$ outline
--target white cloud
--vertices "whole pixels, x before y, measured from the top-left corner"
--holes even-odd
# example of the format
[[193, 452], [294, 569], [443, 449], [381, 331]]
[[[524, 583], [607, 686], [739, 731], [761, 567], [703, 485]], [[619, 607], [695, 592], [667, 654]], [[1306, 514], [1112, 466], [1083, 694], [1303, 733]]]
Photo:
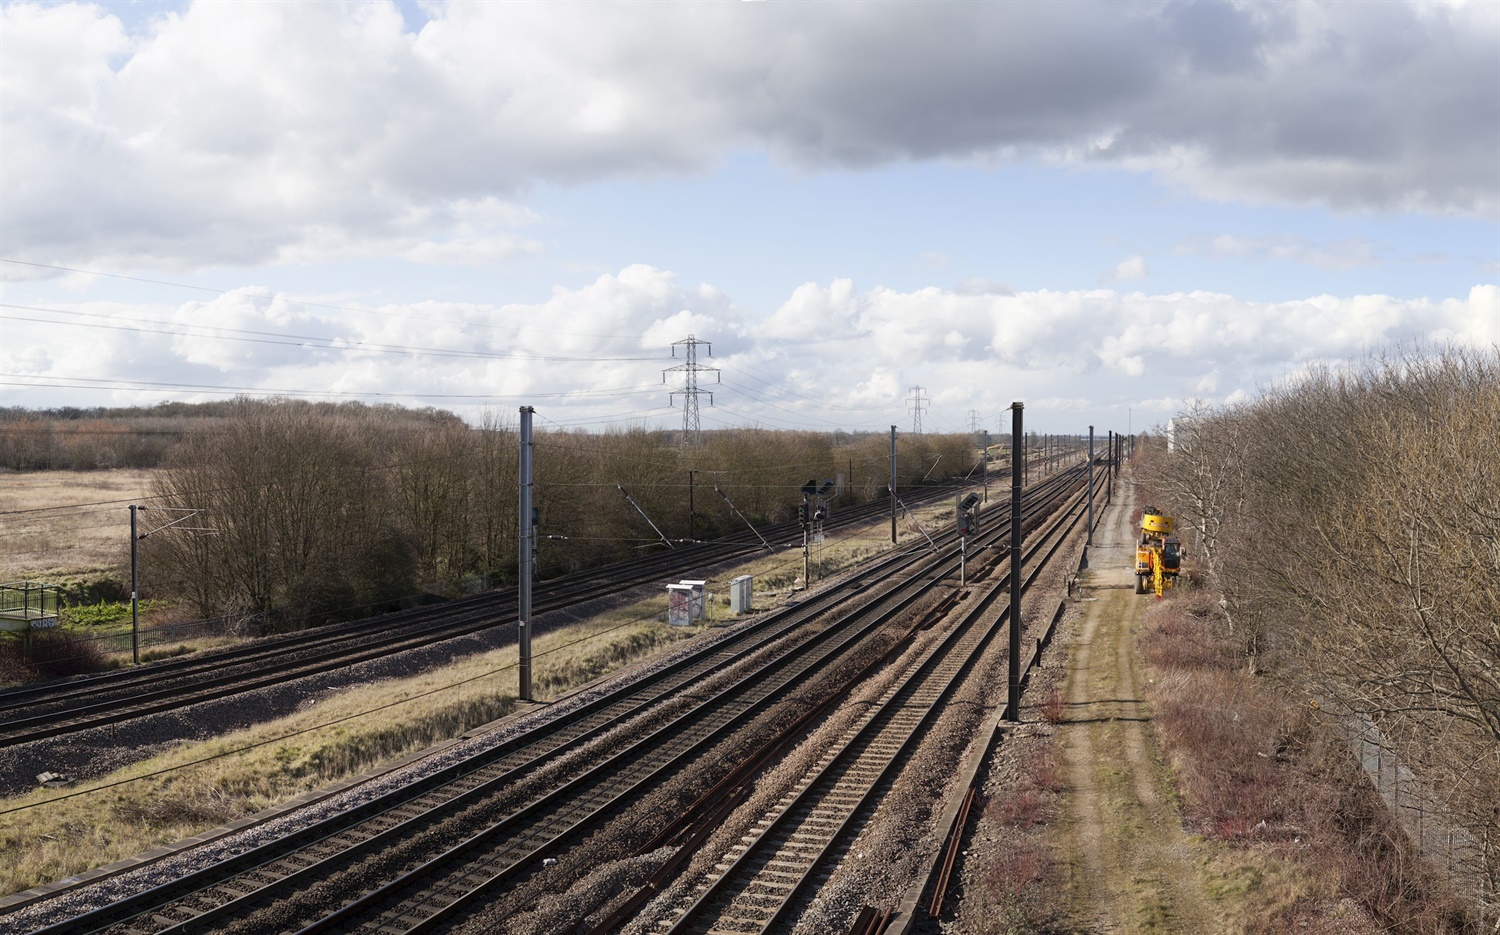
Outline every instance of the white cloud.
[[[1165, 400], [1213, 396], [1227, 386], [1231, 400], [1320, 362], [1350, 359], [1396, 343], [1426, 342], [1489, 349], [1500, 341], [1500, 285], [1478, 284], [1464, 297], [1440, 299], [1320, 295], [1287, 302], [1255, 302], [1211, 292], [1152, 294], [1105, 289], [968, 295], [940, 289], [860, 289], [850, 280], [803, 284], [765, 321], [756, 321], [716, 287], [683, 284], [669, 271], [637, 264], [573, 289], [558, 287], [544, 301], [498, 305], [428, 302], [342, 310], [303, 303], [256, 288], [169, 308], [94, 302], [72, 306], [124, 331], [5, 320], [4, 372], [48, 380], [77, 377], [393, 395], [398, 400], [446, 406], [474, 416], [484, 407], [533, 403], [552, 420], [674, 419], [661, 371], [676, 364], [668, 346], [691, 333], [714, 344], [699, 362], [724, 370], [710, 424], [866, 428], [909, 423], [904, 401], [909, 386], [921, 384], [934, 401], [929, 428], [961, 431], [975, 408], [999, 431], [996, 415], [1014, 398], [1028, 398], [1028, 424], [1071, 430], [1080, 417], [1123, 431], [1128, 404], [1139, 427], [1171, 413]], [[75, 398], [49, 389], [44, 401], [17, 387], [0, 387], [0, 405], [101, 404], [98, 392]], [[121, 389], [113, 401], [155, 401], [159, 396]], [[126, 319], [170, 321], [170, 326], [138, 325]], [[373, 345], [411, 350], [386, 354]], [[255, 340], [220, 341], [227, 334]]]
[[542, 252], [542, 245], [534, 240], [522, 239], [506, 234], [494, 236], [464, 239], [452, 239], [440, 242], [428, 241], [416, 245], [405, 251], [403, 256], [416, 262], [438, 265], [479, 265], [496, 262], [523, 254], [536, 254]]
[[1173, 249], [1178, 255], [1200, 255], [1220, 257], [1266, 259], [1293, 262], [1337, 270], [1377, 266], [1381, 264], [1381, 247], [1364, 237], [1318, 243], [1296, 235], [1261, 236], [1257, 237], [1225, 234], [1211, 237], [1195, 237], [1182, 240]]
[[390, 2], [299, 4], [196, 3], [129, 35], [107, 8], [95, 5], [10, 3], [0, 8], [7, 212], [0, 252], [13, 257], [168, 269], [416, 251], [444, 263], [493, 261], [528, 220], [514, 212], [474, 213], [471, 206], [512, 204], [533, 185], [705, 170], [729, 152], [758, 147], [805, 168], [847, 168], [932, 159], [1044, 162], [1143, 170], [1207, 197], [1364, 209], [1495, 216], [1500, 210], [1494, 155], [1500, 143], [1500, 7], [1492, 3], [1445, 7], [1417, 4], [1029, 4], [623, 5], [433, 4], [417, 33]]
[[1112, 270], [1101, 277], [1101, 282], [1108, 283], [1124, 282], [1143, 279], [1147, 277], [1147, 268], [1143, 256], [1133, 255], [1118, 263]]

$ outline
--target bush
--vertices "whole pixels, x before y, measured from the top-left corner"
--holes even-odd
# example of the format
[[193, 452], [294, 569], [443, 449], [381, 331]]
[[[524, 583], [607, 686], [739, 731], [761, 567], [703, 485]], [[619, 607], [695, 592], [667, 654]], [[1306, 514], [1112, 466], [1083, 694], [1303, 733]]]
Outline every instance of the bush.
[[31, 644], [31, 666], [41, 679], [56, 678], [102, 671], [108, 667], [108, 661], [102, 646], [98, 640], [57, 630], [33, 633]]
[[0, 686], [25, 682], [32, 678], [32, 673], [25, 660], [24, 645], [20, 637], [13, 634], [0, 634]]

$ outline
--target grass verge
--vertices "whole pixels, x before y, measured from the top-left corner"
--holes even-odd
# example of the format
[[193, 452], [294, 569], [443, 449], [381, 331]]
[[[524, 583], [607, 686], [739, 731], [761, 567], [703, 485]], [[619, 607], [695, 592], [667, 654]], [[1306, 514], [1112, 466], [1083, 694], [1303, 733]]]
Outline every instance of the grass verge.
[[1235, 643], [1215, 630], [1204, 593], [1185, 590], [1149, 609], [1138, 640], [1151, 677], [1146, 688], [1160, 742], [1181, 795], [1184, 822], [1213, 846], [1203, 870], [1226, 930], [1246, 933], [1478, 932], [1477, 924], [1419, 861], [1361, 772], [1348, 747], [1284, 686], [1253, 674]]

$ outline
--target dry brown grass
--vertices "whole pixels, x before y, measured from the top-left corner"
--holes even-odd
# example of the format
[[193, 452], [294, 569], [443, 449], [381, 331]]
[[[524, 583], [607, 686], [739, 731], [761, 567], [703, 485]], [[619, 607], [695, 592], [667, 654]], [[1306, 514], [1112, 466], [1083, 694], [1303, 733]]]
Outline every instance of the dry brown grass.
[[[1204, 872], [1221, 905], [1242, 906], [1230, 929], [1248, 932], [1475, 932], [1474, 924], [1418, 862], [1344, 744], [1286, 691], [1266, 679], [1250, 675], [1237, 644], [1212, 629], [1190, 591], [1150, 609], [1139, 643], [1154, 676], [1147, 690], [1158, 735], [1180, 793], [1184, 820], [1206, 838], [1222, 845]], [[1253, 891], [1254, 900], [1234, 898]]]
[[[0, 580], [71, 578], [98, 573], [127, 574], [129, 557], [129, 502], [147, 497], [157, 472], [153, 470], [118, 469], [93, 471], [44, 471], [0, 474], [0, 515], [0, 531]], [[103, 501], [123, 501], [99, 506], [77, 506]], [[15, 514], [10, 511], [39, 509], [45, 512]]]

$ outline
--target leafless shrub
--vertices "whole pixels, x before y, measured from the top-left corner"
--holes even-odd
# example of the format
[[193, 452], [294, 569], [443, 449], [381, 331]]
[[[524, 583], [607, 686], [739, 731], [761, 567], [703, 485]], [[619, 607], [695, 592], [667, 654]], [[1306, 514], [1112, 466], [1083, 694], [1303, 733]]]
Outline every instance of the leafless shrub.
[[[481, 581], [492, 586], [514, 582], [517, 571], [518, 438], [513, 427], [493, 417], [475, 429], [446, 414], [380, 407], [243, 400], [221, 409], [212, 430], [189, 432], [174, 450], [159, 489], [166, 506], [205, 509], [200, 525], [214, 533], [167, 534], [144, 541], [151, 588], [186, 597], [201, 615], [253, 614], [275, 628], [361, 612], [417, 589], [453, 596]], [[744, 528], [716, 487], [754, 524], [791, 520], [806, 480], [845, 477], [835, 510], [883, 493], [888, 471], [886, 437], [738, 429], [704, 433], [701, 443], [683, 447], [675, 433], [636, 427], [599, 434], [547, 429], [536, 434], [535, 503], [541, 536], [538, 557], [543, 576], [580, 571], [663, 547], [656, 529], [671, 540], [715, 538]], [[902, 441], [898, 467], [903, 485], [962, 476], [974, 467], [975, 455], [966, 436], [931, 435]], [[648, 524], [614, 487], [623, 485], [652, 520]]]
[[1064, 717], [1064, 700], [1061, 690], [1056, 686], [1049, 688], [1043, 698], [1041, 708], [1043, 720], [1053, 724], [1060, 723]]
[[108, 667], [106, 655], [98, 640], [82, 635], [59, 630], [42, 630], [31, 633], [29, 652], [29, 666], [35, 678], [43, 679], [64, 677], [101, 671]]
[[1311, 703], [1377, 725], [1401, 762], [1416, 775], [1424, 818], [1477, 842], [1478, 858], [1465, 866], [1449, 863], [1450, 884], [1476, 902], [1492, 924], [1500, 917], [1500, 728], [1500, 469], [1493, 440], [1500, 436], [1500, 359], [1495, 352], [1401, 350], [1351, 367], [1315, 369], [1252, 404], [1220, 412], [1191, 411], [1185, 445], [1144, 458], [1141, 476], [1160, 488], [1193, 534], [1210, 591], [1219, 597], [1223, 624], [1253, 660]]
[[23, 641], [18, 637], [12, 636], [0, 636], [0, 686], [24, 682], [32, 678], [32, 673], [26, 663]]

